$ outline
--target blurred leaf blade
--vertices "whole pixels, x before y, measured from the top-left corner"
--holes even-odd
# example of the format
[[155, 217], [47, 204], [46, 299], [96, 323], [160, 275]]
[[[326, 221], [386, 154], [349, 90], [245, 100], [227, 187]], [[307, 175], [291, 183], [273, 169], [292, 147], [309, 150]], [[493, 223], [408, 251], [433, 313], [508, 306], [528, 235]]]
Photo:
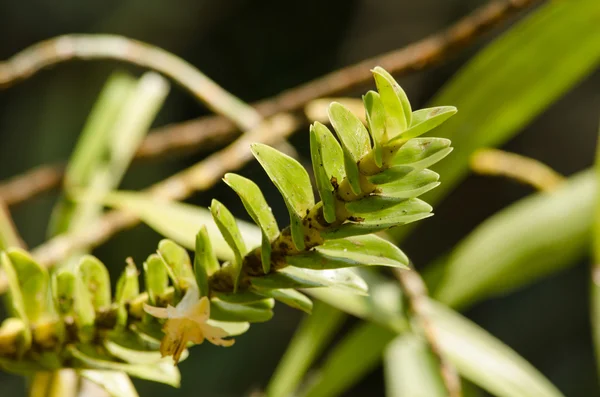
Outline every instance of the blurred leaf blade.
[[551, 193], [539, 193], [529, 196], [502, 210], [483, 222], [455, 247], [447, 259], [432, 267], [425, 275], [426, 280], [431, 288], [433, 297], [452, 307], [464, 307], [476, 301], [512, 290], [572, 264], [585, 253], [589, 243], [596, 188], [596, 184], [593, 173], [586, 171], [569, 178], [561, 187]]
[[[600, 375], [600, 201], [596, 194], [594, 206], [594, 219], [592, 227], [592, 259], [590, 287], [592, 338], [595, 346], [596, 368]], [[595, 165], [594, 173], [596, 185], [600, 185], [600, 127], [597, 140]]]
[[387, 347], [384, 354], [386, 397], [415, 397], [419, 396], [438, 397], [447, 397], [448, 393], [440, 373], [439, 362], [424, 339], [414, 333], [408, 332], [396, 337]]
[[323, 303], [316, 303], [312, 315], [306, 316], [295, 333], [283, 357], [280, 361], [266, 389], [266, 395], [272, 397], [293, 395], [307, 371], [341, 326], [346, 317], [343, 312]]

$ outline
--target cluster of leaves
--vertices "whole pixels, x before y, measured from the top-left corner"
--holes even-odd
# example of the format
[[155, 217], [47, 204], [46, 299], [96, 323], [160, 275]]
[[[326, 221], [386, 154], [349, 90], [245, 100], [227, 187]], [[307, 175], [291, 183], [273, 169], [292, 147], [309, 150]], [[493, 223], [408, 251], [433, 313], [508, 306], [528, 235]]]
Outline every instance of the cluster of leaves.
[[338, 139], [324, 124], [314, 123], [310, 131], [311, 154], [316, 185], [321, 201], [316, 204], [308, 173], [299, 162], [266, 145], [254, 144], [251, 150], [282, 195], [290, 213], [290, 226], [281, 231], [259, 187], [252, 181], [236, 174], [227, 174], [223, 180], [239, 195], [245, 208], [263, 233], [260, 247], [249, 250], [234, 216], [222, 203], [213, 200], [210, 210], [215, 225], [233, 253], [232, 260], [220, 264], [205, 225], [196, 235], [194, 263], [185, 249], [171, 240], [160, 241], [157, 253], [149, 256], [142, 266], [146, 292], [139, 292], [138, 268], [129, 260], [112, 297], [108, 272], [98, 259], [88, 256], [62, 267], [51, 276], [24, 251], [13, 249], [2, 253], [2, 266], [9, 279], [9, 301], [13, 316], [5, 321], [0, 329], [0, 366], [19, 373], [67, 367], [123, 371], [135, 376], [176, 385], [179, 380], [178, 372], [158, 352], [162, 335], [159, 321], [143, 311], [146, 303], [160, 307], [179, 304], [190, 290], [199, 291], [199, 297], [210, 299], [210, 324], [223, 330], [229, 335], [239, 335], [248, 329], [249, 323], [266, 321], [271, 318], [275, 300], [310, 313], [313, 302], [297, 289], [321, 287], [367, 295], [367, 284], [351, 267], [378, 265], [406, 268], [410, 265], [407, 256], [393, 244], [373, 233], [431, 216], [431, 206], [416, 197], [438, 186], [439, 175], [427, 168], [451, 153], [450, 141], [442, 138], [417, 138], [457, 112], [454, 107], [438, 107], [413, 111], [403, 90], [385, 70], [376, 67], [373, 71], [378, 92], [371, 91], [363, 97], [368, 128], [349, 110], [337, 102], [329, 106], [329, 117]]

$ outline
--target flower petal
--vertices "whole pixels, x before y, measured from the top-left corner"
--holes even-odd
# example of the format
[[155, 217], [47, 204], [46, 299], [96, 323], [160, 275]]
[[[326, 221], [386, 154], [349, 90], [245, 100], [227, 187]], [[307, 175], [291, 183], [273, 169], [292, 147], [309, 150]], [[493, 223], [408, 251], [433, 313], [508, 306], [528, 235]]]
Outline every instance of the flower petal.
[[202, 297], [187, 313], [186, 311], [185, 317], [189, 318], [190, 320], [195, 322], [199, 325], [204, 325], [208, 319], [210, 315], [210, 300], [206, 297]]
[[233, 339], [222, 339], [225, 337], [229, 336], [227, 332], [221, 328], [212, 326], [207, 324], [202, 325], [202, 330], [205, 338], [211, 343], [216, 345], [228, 347], [234, 344], [235, 340]]
[[167, 308], [163, 308], [151, 306], [144, 303], [143, 307], [145, 312], [156, 318], [168, 318], [168, 310]]

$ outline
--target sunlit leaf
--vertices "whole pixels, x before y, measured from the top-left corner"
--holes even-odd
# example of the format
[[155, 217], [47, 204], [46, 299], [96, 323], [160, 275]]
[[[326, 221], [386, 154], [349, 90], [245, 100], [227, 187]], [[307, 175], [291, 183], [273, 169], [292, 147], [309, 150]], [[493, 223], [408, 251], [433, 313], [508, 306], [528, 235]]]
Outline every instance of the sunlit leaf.
[[442, 138], [425, 137], [423, 138], [414, 138], [403, 144], [390, 161], [390, 166], [409, 166], [414, 169], [423, 169], [429, 167], [438, 162], [448, 155], [454, 149], [450, 147], [452, 141]]
[[363, 98], [364, 105], [366, 113], [366, 117], [369, 128], [369, 132], [374, 144], [374, 159], [377, 166], [381, 168], [383, 164], [382, 155], [382, 144], [386, 143], [387, 139], [385, 126], [386, 120], [385, 108], [384, 107], [379, 94], [373, 91], [369, 91]]
[[200, 294], [200, 296], [208, 296], [209, 292], [209, 287], [208, 280], [210, 276], [219, 270], [220, 266], [212, 248], [211, 239], [209, 238], [207, 228], [202, 226], [196, 237], [196, 243], [194, 263], [194, 271]]
[[345, 175], [344, 166], [344, 155], [341, 147], [327, 127], [320, 123], [316, 122], [310, 127], [310, 135], [311, 157], [316, 183], [323, 205], [323, 211], [324, 217], [327, 222], [332, 223], [336, 221], [335, 195], [333, 183], [340, 183]]
[[381, 67], [376, 67], [372, 71], [382, 103], [385, 109], [386, 119], [386, 128], [387, 140], [391, 140], [405, 131], [412, 124], [412, 111], [411, 106], [406, 94], [390, 74]]
[[211, 300], [211, 319], [226, 322], [264, 322], [270, 320], [274, 314], [270, 308], [260, 307], [256, 307], [251, 304], [245, 304], [247, 305], [230, 303], [216, 300]]
[[412, 113], [412, 122], [409, 128], [400, 136], [398, 136], [391, 140], [390, 143], [396, 141], [405, 140], [417, 137], [433, 129], [443, 123], [457, 112], [456, 107], [452, 106], [439, 106], [441, 107], [426, 108], [418, 110]]
[[143, 264], [144, 272], [145, 288], [148, 294], [150, 304], [155, 305], [157, 301], [157, 298], [165, 293], [168, 287], [169, 281], [167, 270], [161, 258], [156, 254], [151, 254]]
[[101, 387], [112, 397], [138, 397], [138, 394], [130, 378], [124, 373], [115, 371], [99, 370], [79, 370], [77, 372], [80, 376], [93, 382]]
[[109, 307], [112, 301], [111, 293], [110, 277], [106, 266], [96, 258], [90, 255], [83, 256], [77, 266], [78, 277], [80, 277], [90, 293], [93, 305], [96, 310]]
[[264, 289], [266, 290], [257, 291], [265, 296], [270, 297], [285, 304], [289, 306], [303, 311], [311, 315], [313, 305], [312, 301], [305, 295], [293, 289]]
[[260, 289], [288, 289], [326, 287], [347, 291], [360, 294], [366, 294], [367, 290], [366, 283], [354, 272], [350, 269], [342, 269], [322, 270], [302, 269], [290, 266], [262, 277], [255, 277], [251, 278], [251, 284]]
[[328, 113], [332, 125], [337, 135], [341, 142], [344, 153], [344, 161], [347, 179], [352, 189], [355, 194], [360, 194], [361, 192], [358, 167], [358, 163], [371, 149], [369, 133], [358, 117], [340, 103], [334, 102], [329, 107]]
[[185, 289], [190, 285], [188, 284], [195, 282], [195, 277], [188, 252], [182, 247], [172, 241], [167, 239], [162, 239], [158, 245], [158, 254], [165, 264], [168, 274], [172, 280], [173, 284], [178, 290]]
[[283, 197], [290, 214], [290, 225], [294, 244], [298, 250], [304, 249], [304, 233], [302, 225], [302, 220], [314, 205], [314, 198], [310, 181], [309, 175], [301, 164], [292, 158], [266, 145], [256, 143], [251, 146], [251, 150], [256, 158], [265, 170]]
[[247, 249], [242, 237], [241, 233], [238, 228], [234, 217], [228, 209], [221, 203], [213, 198], [210, 209], [216, 224], [224, 238], [234, 253], [235, 259], [232, 264], [233, 268], [234, 292], [237, 291], [238, 286], [242, 272], [243, 259], [247, 253]]
[[270, 270], [271, 257], [270, 259], [271, 249], [271, 242], [276, 239], [279, 234], [279, 229], [277, 223], [270, 207], [266, 201], [259, 187], [252, 181], [236, 174], [229, 173], [225, 175], [224, 180], [240, 197], [245, 208], [256, 224], [260, 227], [262, 234], [261, 258], [264, 272], [268, 273]]
[[139, 294], [139, 289], [138, 270], [133, 262], [129, 261], [121, 275], [117, 283], [115, 295], [115, 303], [119, 306], [118, 320], [118, 324], [125, 325], [127, 321], [127, 316], [126, 303], [136, 298]]

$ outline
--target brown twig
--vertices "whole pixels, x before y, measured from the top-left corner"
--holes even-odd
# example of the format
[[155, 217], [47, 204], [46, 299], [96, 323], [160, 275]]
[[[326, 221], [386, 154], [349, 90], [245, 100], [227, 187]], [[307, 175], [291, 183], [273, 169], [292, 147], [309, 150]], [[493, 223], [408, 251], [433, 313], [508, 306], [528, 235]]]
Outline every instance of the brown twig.
[[[331, 73], [270, 98], [254, 104], [257, 111], [265, 118], [281, 112], [296, 111], [312, 100], [322, 97], [335, 95], [354, 87], [367, 83], [371, 79], [370, 68], [379, 65], [397, 75], [419, 70], [439, 62], [450, 54], [467, 45], [512, 15], [541, 0], [493, 0], [476, 10], [445, 30], [406, 47], [366, 60]], [[216, 138], [221, 142], [231, 139], [239, 133], [234, 123], [221, 116], [208, 116], [202, 118], [168, 126], [161, 128], [148, 136], [138, 152], [138, 157], [151, 157], [173, 151], [201, 146], [206, 142]], [[61, 179], [56, 177], [42, 184], [22, 182], [21, 179], [33, 178], [27, 173], [12, 180], [10, 185], [0, 185], [0, 194], [10, 206], [16, 204], [57, 185]], [[12, 191], [14, 186], [29, 186], [26, 192], [21, 194]], [[60, 176], [59, 168], [53, 168], [54, 176]], [[8, 198], [2, 194], [9, 192]], [[29, 74], [36, 70], [28, 69]]]
[[409, 309], [412, 313], [413, 318], [419, 327], [431, 350], [439, 362], [441, 375], [445, 387], [449, 397], [460, 397], [462, 394], [460, 380], [455, 369], [443, 355], [437, 341], [435, 330], [430, 321], [426, 313], [427, 297], [427, 289], [421, 277], [415, 270], [409, 269], [399, 269], [395, 268], [394, 273], [399, 282], [408, 302]]
[[[289, 115], [279, 115], [267, 120], [235, 141], [224, 149], [208, 157], [199, 163], [164, 180], [150, 187], [147, 192], [159, 198], [171, 200], [181, 200], [187, 198], [194, 192], [208, 189], [221, 178], [227, 172], [238, 169], [252, 158], [249, 144], [257, 142], [273, 145], [291, 134], [299, 125], [299, 119]], [[117, 232], [135, 225], [140, 221], [134, 216], [122, 211], [112, 211], [96, 223], [90, 226], [83, 232], [58, 236], [36, 248], [32, 253], [43, 265], [50, 266], [78, 249], [86, 247], [94, 247], [104, 242]], [[0, 293], [3, 288], [0, 281]]]

